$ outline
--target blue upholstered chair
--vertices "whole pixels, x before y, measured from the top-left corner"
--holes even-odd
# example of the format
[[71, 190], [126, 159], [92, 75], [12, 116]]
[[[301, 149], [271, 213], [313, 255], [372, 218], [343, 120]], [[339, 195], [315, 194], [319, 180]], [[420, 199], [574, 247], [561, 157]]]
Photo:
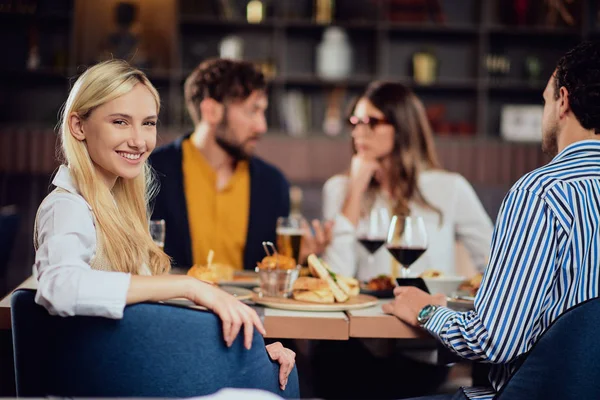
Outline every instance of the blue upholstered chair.
[[[494, 398], [498, 400], [534, 400], [559, 399], [563, 400], [600, 399], [600, 298], [596, 298], [576, 306], [559, 317], [541, 337], [528, 353], [522, 356], [519, 366], [508, 382]], [[454, 395], [453, 400], [462, 400], [467, 398], [460, 392]]]
[[553, 324], [543, 335], [524, 358], [521, 365], [496, 398], [503, 400], [522, 399], [532, 400], [539, 399], [600, 399], [600, 299], [596, 298], [581, 304], [568, 311], [557, 319]]
[[34, 302], [35, 291], [19, 290], [12, 296], [12, 316], [17, 396], [36, 397], [54, 396], [67, 397], [186, 397], [209, 395], [224, 387], [263, 389], [287, 398], [299, 398], [298, 377], [295, 369], [289, 378], [286, 392], [280, 391], [278, 381], [279, 365], [268, 358], [263, 338], [255, 333], [251, 351], [243, 348], [243, 338], [239, 336], [230, 349], [224, 345], [220, 320], [214, 314], [175, 306], [156, 304], [139, 304], [126, 307], [122, 321], [93, 317], [64, 317], [50, 316], [46, 310]]

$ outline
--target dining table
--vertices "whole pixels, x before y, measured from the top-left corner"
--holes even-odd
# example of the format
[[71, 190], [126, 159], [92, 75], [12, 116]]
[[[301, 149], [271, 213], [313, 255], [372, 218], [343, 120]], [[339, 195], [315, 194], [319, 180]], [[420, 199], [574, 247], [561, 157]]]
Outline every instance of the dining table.
[[[267, 333], [266, 338], [291, 339], [344, 340], [351, 338], [385, 338], [408, 339], [426, 339], [430, 336], [422, 330], [412, 327], [393, 316], [383, 313], [381, 305], [391, 299], [379, 299], [375, 305], [362, 309], [343, 311], [300, 311], [286, 310], [266, 307], [248, 302], [257, 312], [265, 327]], [[0, 331], [11, 330], [11, 292], [0, 301]], [[36, 290], [37, 285], [36, 278], [31, 275], [13, 290], [24, 289]]]

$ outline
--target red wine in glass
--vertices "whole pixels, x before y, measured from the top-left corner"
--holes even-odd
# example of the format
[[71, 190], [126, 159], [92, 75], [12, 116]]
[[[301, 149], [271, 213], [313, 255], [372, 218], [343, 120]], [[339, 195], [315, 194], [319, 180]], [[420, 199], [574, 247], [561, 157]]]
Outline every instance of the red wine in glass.
[[[410, 275], [410, 266], [418, 260], [426, 250], [428, 242], [427, 238], [427, 234], [423, 218], [419, 216], [393, 216], [390, 225], [386, 242], [386, 248], [403, 268], [401, 274], [402, 278], [408, 278]], [[395, 275], [396, 270], [394, 265], [393, 275]]]
[[361, 244], [370, 254], [374, 254], [385, 242], [386, 241], [382, 238], [383, 239], [363, 238], [358, 238], [358, 240]]
[[426, 250], [426, 248], [416, 248], [397, 246], [388, 246], [387, 249], [398, 262], [405, 268], [410, 268], [410, 267]]

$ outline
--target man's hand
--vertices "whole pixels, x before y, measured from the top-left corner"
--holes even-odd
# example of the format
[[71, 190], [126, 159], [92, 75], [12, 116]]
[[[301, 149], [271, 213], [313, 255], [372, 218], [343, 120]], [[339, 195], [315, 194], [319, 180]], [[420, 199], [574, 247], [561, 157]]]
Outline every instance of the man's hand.
[[327, 221], [322, 224], [317, 220], [312, 220], [312, 227], [314, 231], [314, 236], [307, 222], [303, 222], [303, 229], [305, 232], [302, 241], [299, 258], [299, 263], [304, 263], [309, 255], [312, 254], [321, 255], [330, 243], [332, 238], [333, 225], [333, 221]]
[[296, 354], [291, 350], [286, 348], [279, 342], [275, 342], [275, 343], [267, 345], [266, 348], [270, 358], [280, 364], [280, 372], [279, 376], [280, 386], [281, 390], [285, 390], [286, 386], [288, 382], [288, 378], [294, 367], [295, 363], [295, 358]]
[[431, 295], [417, 288], [407, 286], [405, 287], [398, 287], [394, 289], [395, 298], [393, 302], [385, 304], [381, 307], [385, 313], [394, 315], [404, 322], [412, 326], [419, 326], [417, 319], [418, 314], [425, 306], [430, 304], [435, 305], [446, 306], [447, 303], [446, 296], [442, 294]]

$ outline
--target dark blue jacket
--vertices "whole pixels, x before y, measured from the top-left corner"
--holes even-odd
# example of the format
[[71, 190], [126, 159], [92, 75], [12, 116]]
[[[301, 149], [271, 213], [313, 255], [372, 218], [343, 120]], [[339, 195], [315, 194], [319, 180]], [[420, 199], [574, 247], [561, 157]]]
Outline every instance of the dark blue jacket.
[[[193, 265], [192, 248], [184, 186], [182, 159], [182, 142], [191, 135], [188, 134], [165, 146], [161, 147], [151, 154], [150, 161], [157, 174], [160, 181], [160, 191], [154, 202], [152, 219], [164, 219], [166, 223], [165, 251], [173, 260], [173, 265], [186, 268]], [[282, 173], [275, 167], [256, 157], [252, 157], [249, 162], [250, 182], [250, 207], [246, 243], [244, 253], [244, 269], [253, 269], [265, 254], [261, 243], [266, 240], [275, 243], [276, 235], [276, 222], [278, 217], [288, 215], [290, 210], [289, 185]]]

